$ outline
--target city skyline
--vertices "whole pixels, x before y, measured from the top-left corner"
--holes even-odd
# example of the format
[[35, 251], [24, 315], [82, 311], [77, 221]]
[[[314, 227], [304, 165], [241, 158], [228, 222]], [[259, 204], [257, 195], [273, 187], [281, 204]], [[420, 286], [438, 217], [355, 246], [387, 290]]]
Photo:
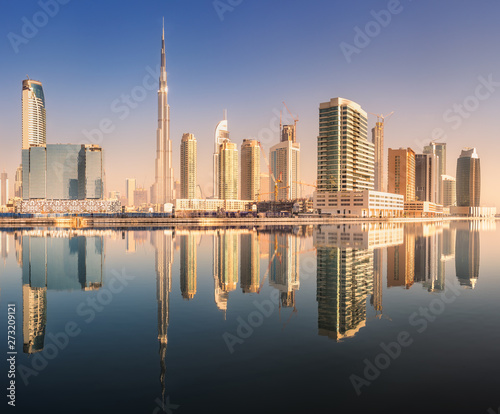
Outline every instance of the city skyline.
[[[212, 63], [206, 53], [217, 51], [209, 47], [204, 54], [196, 40], [181, 27], [187, 17], [182, 5], [155, 7], [135, 17], [126, 6], [119, 13], [125, 20], [135, 18], [136, 24], [128, 35], [121, 30], [95, 33], [105, 42], [117, 42], [119, 35], [130, 41], [129, 56], [117, 59], [119, 52], [85, 40], [76, 63], [99, 56], [92, 72], [87, 64], [84, 72], [64, 59], [70, 70], [60, 69], [67, 48], [56, 44], [57, 34], [64, 33], [74, 41], [90, 17], [87, 11], [82, 13], [82, 22], [70, 28], [64, 22], [64, 15], [82, 11], [76, 3], [60, 7], [60, 12], [27, 43], [19, 44], [17, 54], [7, 36], [1, 47], [9, 66], [4, 73], [5, 99], [2, 104], [2, 137], [21, 137], [20, 107], [8, 103], [19, 102], [19, 83], [26, 73], [43, 83], [47, 107], [47, 143], [80, 142], [90, 135], [98, 140], [107, 153], [106, 164], [107, 189], [124, 192], [124, 178], [132, 176], [147, 188], [154, 182], [154, 170], [151, 166], [155, 151], [154, 122], [157, 73], [157, 41], [163, 13], [167, 16], [165, 24], [172, 106], [172, 133], [174, 176], [180, 177], [178, 150], [182, 134], [189, 129], [198, 139], [200, 153], [210, 151], [213, 131], [223, 109], [229, 109], [232, 139], [239, 147], [244, 138], [260, 139], [266, 151], [280, 140], [277, 125], [282, 100], [286, 100], [300, 118], [297, 128], [303, 163], [314, 162], [316, 149], [318, 104], [334, 96], [344, 96], [357, 102], [368, 111], [379, 113], [395, 112], [385, 126], [384, 148], [412, 147], [419, 154], [425, 145], [439, 137], [432, 134], [439, 127], [446, 134], [448, 174], [453, 174], [455, 161], [464, 147], [475, 146], [483, 159], [482, 204], [500, 206], [500, 196], [495, 193], [493, 179], [499, 172], [492, 155], [499, 144], [490, 138], [494, 132], [495, 111], [500, 102], [496, 92], [495, 61], [484, 53], [474, 50], [475, 65], [456, 66], [462, 55], [462, 50], [447, 53], [446, 59], [427, 76], [399, 61], [397, 52], [384, 52], [385, 61], [368, 70], [366, 64], [388, 45], [402, 46], [406, 41], [415, 46], [416, 52], [409, 60], [426, 57], [421, 63], [425, 67], [449, 44], [470, 45], [477, 38], [488, 48], [483, 34], [494, 26], [488, 15], [494, 15], [497, 6], [488, 5], [491, 14], [462, 3], [457, 4], [453, 22], [446, 23], [454, 37], [430, 45], [413, 41], [410, 33], [425, 20], [429, 33], [436, 31], [446, 11], [444, 6], [423, 2], [419, 5], [401, 3], [403, 11], [392, 16], [392, 22], [348, 63], [339, 45], [343, 42], [353, 44], [354, 26], [362, 27], [374, 17], [370, 12], [385, 9], [388, 4], [376, 2], [356, 7], [343, 4], [341, 13], [346, 20], [338, 29], [321, 29], [332, 36], [328, 40], [330, 55], [322, 55], [319, 65], [282, 66], [277, 63], [292, 49], [288, 46], [269, 61], [271, 71], [257, 71], [254, 62], [242, 70], [196, 70], [188, 64], [200, 56]], [[252, 5], [241, 4], [221, 20], [211, 4], [202, 6], [190, 14], [198, 23], [203, 12], [210, 17], [205, 24], [211, 41], [227, 35], [233, 29], [250, 49], [253, 59], [257, 54], [265, 61], [272, 53], [264, 47], [257, 49], [237, 27], [261, 11], [263, 2]], [[0, 161], [0, 166], [13, 178], [20, 162], [19, 139], [4, 139], [6, 146]], [[7, 33], [21, 33], [23, 15], [29, 20], [40, 8], [34, 1], [31, 9], [4, 6], [13, 18], [4, 22]], [[64, 84], [76, 76], [87, 86], [69, 115], [64, 94]], [[307, 18], [319, 14], [316, 4], [303, 16], [304, 28], [292, 34], [301, 46], [312, 43], [314, 35], [306, 33], [311, 23]], [[198, 170], [204, 195], [209, 195], [211, 160], [200, 160]], [[465, 39], [458, 29], [467, 14], [478, 31]], [[322, 40], [312, 48], [300, 48], [299, 55], [307, 57], [317, 54], [326, 41]], [[122, 94], [131, 95], [133, 87], [143, 87], [144, 94], [136, 88], [134, 96], [141, 98], [128, 106], [120, 100]], [[103, 119], [110, 119], [112, 132], [95, 133]], [[227, 49], [233, 58], [248, 62], [230, 41]], [[305, 182], [313, 183], [317, 172], [305, 170], [300, 178]], [[262, 22], [277, 15], [278, 6], [268, 7], [269, 16], [260, 18]], [[478, 108], [467, 112], [480, 85], [479, 95]], [[195, 98], [200, 100], [199, 108], [209, 104], [207, 110], [198, 110], [187, 103]], [[286, 15], [294, 15], [304, 10], [296, 5], [289, 5]], [[389, 64], [398, 69], [398, 75], [389, 70], [379, 82], [377, 75], [386, 70]], [[247, 92], [247, 83], [258, 85], [247, 99], [242, 98]], [[102, 20], [111, 14], [111, 5], [103, 10]], [[102, 80], [117, 75], [112, 87]], [[368, 127], [373, 128], [376, 118], [368, 116]], [[14, 193], [14, 180], [10, 180], [9, 195]], [[335, 71], [322, 64], [336, 62]], [[332, 6], [325, 2], [319, 2], [327, 12]], [[119, 63], [124, 71], [116, 75], [115, 67]], [[109, 107], [118, 99], [114, 107], [123, 109], [113, 112]], [[41, 62], [40, 53], [52, 57]], [[429, 9], [434, 13], [429, 17], [422, 17]], [[455, 111], [455, 105], [462, 107], [462, 113]], [[141, 25], [148, 27], [140, 33]], [[364, 74], [369, 80], [360, 79]]]

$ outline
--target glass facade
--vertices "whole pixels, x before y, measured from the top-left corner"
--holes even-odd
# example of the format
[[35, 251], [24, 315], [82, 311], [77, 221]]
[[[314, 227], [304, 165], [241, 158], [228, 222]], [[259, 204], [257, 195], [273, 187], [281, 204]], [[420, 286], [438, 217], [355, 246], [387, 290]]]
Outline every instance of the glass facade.
[[78, 155], [81, 146], [73, 144], [54, 144], [46, 146], [47, 150], [47, 199], [71, 200], [78, 199]]
[[103, 196], [102, 161], [102, 149], [97, 146], [85, 146], [73, 144], [50, 144], [45, 146], [33, 147], [22, 151], [22, 164], [23, 196], [24, 200], [36, 199], [59, 200], [83, 200], [87, 199], [96, 200], [102, 200]]
[[88, 147], [82, 146], [78, 158], [78, 199], [102, 199], [103, 197], [102, 162], [102, 151], [100, 147], [86, 146]]

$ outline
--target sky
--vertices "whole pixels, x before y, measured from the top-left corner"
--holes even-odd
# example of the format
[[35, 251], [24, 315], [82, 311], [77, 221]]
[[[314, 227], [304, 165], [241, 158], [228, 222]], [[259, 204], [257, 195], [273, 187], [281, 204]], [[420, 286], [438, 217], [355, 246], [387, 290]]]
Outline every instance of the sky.
[[[164, 16], [174, 172], [178, 180], [181, 134], [191, 132], [198, 140], [198, 181], [206, 197], [212, 194], [212, 158], [215, 127], [227, 109], [231, 140], [239, 145], [246, 138], [260, 139], [266, 150], [279, 141], [279, 110], [285, 111], [283, 100], [298, 119], [297, 138], [301, 145], [301, 179], [311, 184], [316, 180], [316, 150], [319, 104], [338, 96], [355, 101], [368, 113], [393, 114], [385, 126], [385, 155], [388, 148], [411, 147], [418, 153], [435, 137], [448, 144], [447, 174], [456, 176], [456, 160], [464, 147], [476, 147], [481, 160], [482, 204], [500, 207], [496, 181], [500, 175], [498, 127], [500, 102], [500, 56], [498, 50], [500, 3], [494, 0], [383, 0], [349, 2], [332, 0], [147, 0], [139, 1], [55, 0], [2, 0], [0, 7], [0, 141], [0, 170], [8, 172], [12, 196], [15, 171], [21, 160], [21, 81], [27, 77], [43, 82], [47, 113], [47, 143], [97, 142], [104, 148], [107, 189], [125, 192], [125, 178], [133, 178], [148, 190], [153, 181], [156, 147], [158, 71], [160, 62], [162, 20]], [[370, 129], [377, 119], [369, 114]], [[293, 122], [287, 114], [285, 122]]]

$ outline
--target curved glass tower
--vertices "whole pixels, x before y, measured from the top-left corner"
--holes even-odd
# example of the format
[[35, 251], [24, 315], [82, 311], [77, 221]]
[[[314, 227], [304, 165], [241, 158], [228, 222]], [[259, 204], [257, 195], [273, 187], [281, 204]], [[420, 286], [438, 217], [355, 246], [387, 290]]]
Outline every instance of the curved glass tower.
[[219, 181], [219, 160], [220, 146], [224, 143], [229, 141], [229, 136], [227, 116], [225, 112], [224, 116], [224, 120], [220, 121], [217, 126], [215, 132], [215, 136], [213, 160], [213, 198], [216, 199], [220, 198]]
[[46, 116], [45, 101], [42, 83], [28, 78], [22, 82], [22, 149], [27, 149], [33, 146], [40, 146], [46, 144]]

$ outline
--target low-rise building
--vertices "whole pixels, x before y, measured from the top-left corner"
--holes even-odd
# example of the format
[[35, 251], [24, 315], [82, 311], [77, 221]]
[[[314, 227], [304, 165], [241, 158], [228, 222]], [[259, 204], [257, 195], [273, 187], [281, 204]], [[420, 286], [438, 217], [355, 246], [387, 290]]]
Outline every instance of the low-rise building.
[[373, 218], [387, 218], [402, 217], [404, 210], [404, 196], [396, 194], [381, 192], [370, 190], [364, 190], [360, 191], [328, 192], [315, 192], [313, 196], [313, 207], [322, 213], [330, 214], [335, 216]]

